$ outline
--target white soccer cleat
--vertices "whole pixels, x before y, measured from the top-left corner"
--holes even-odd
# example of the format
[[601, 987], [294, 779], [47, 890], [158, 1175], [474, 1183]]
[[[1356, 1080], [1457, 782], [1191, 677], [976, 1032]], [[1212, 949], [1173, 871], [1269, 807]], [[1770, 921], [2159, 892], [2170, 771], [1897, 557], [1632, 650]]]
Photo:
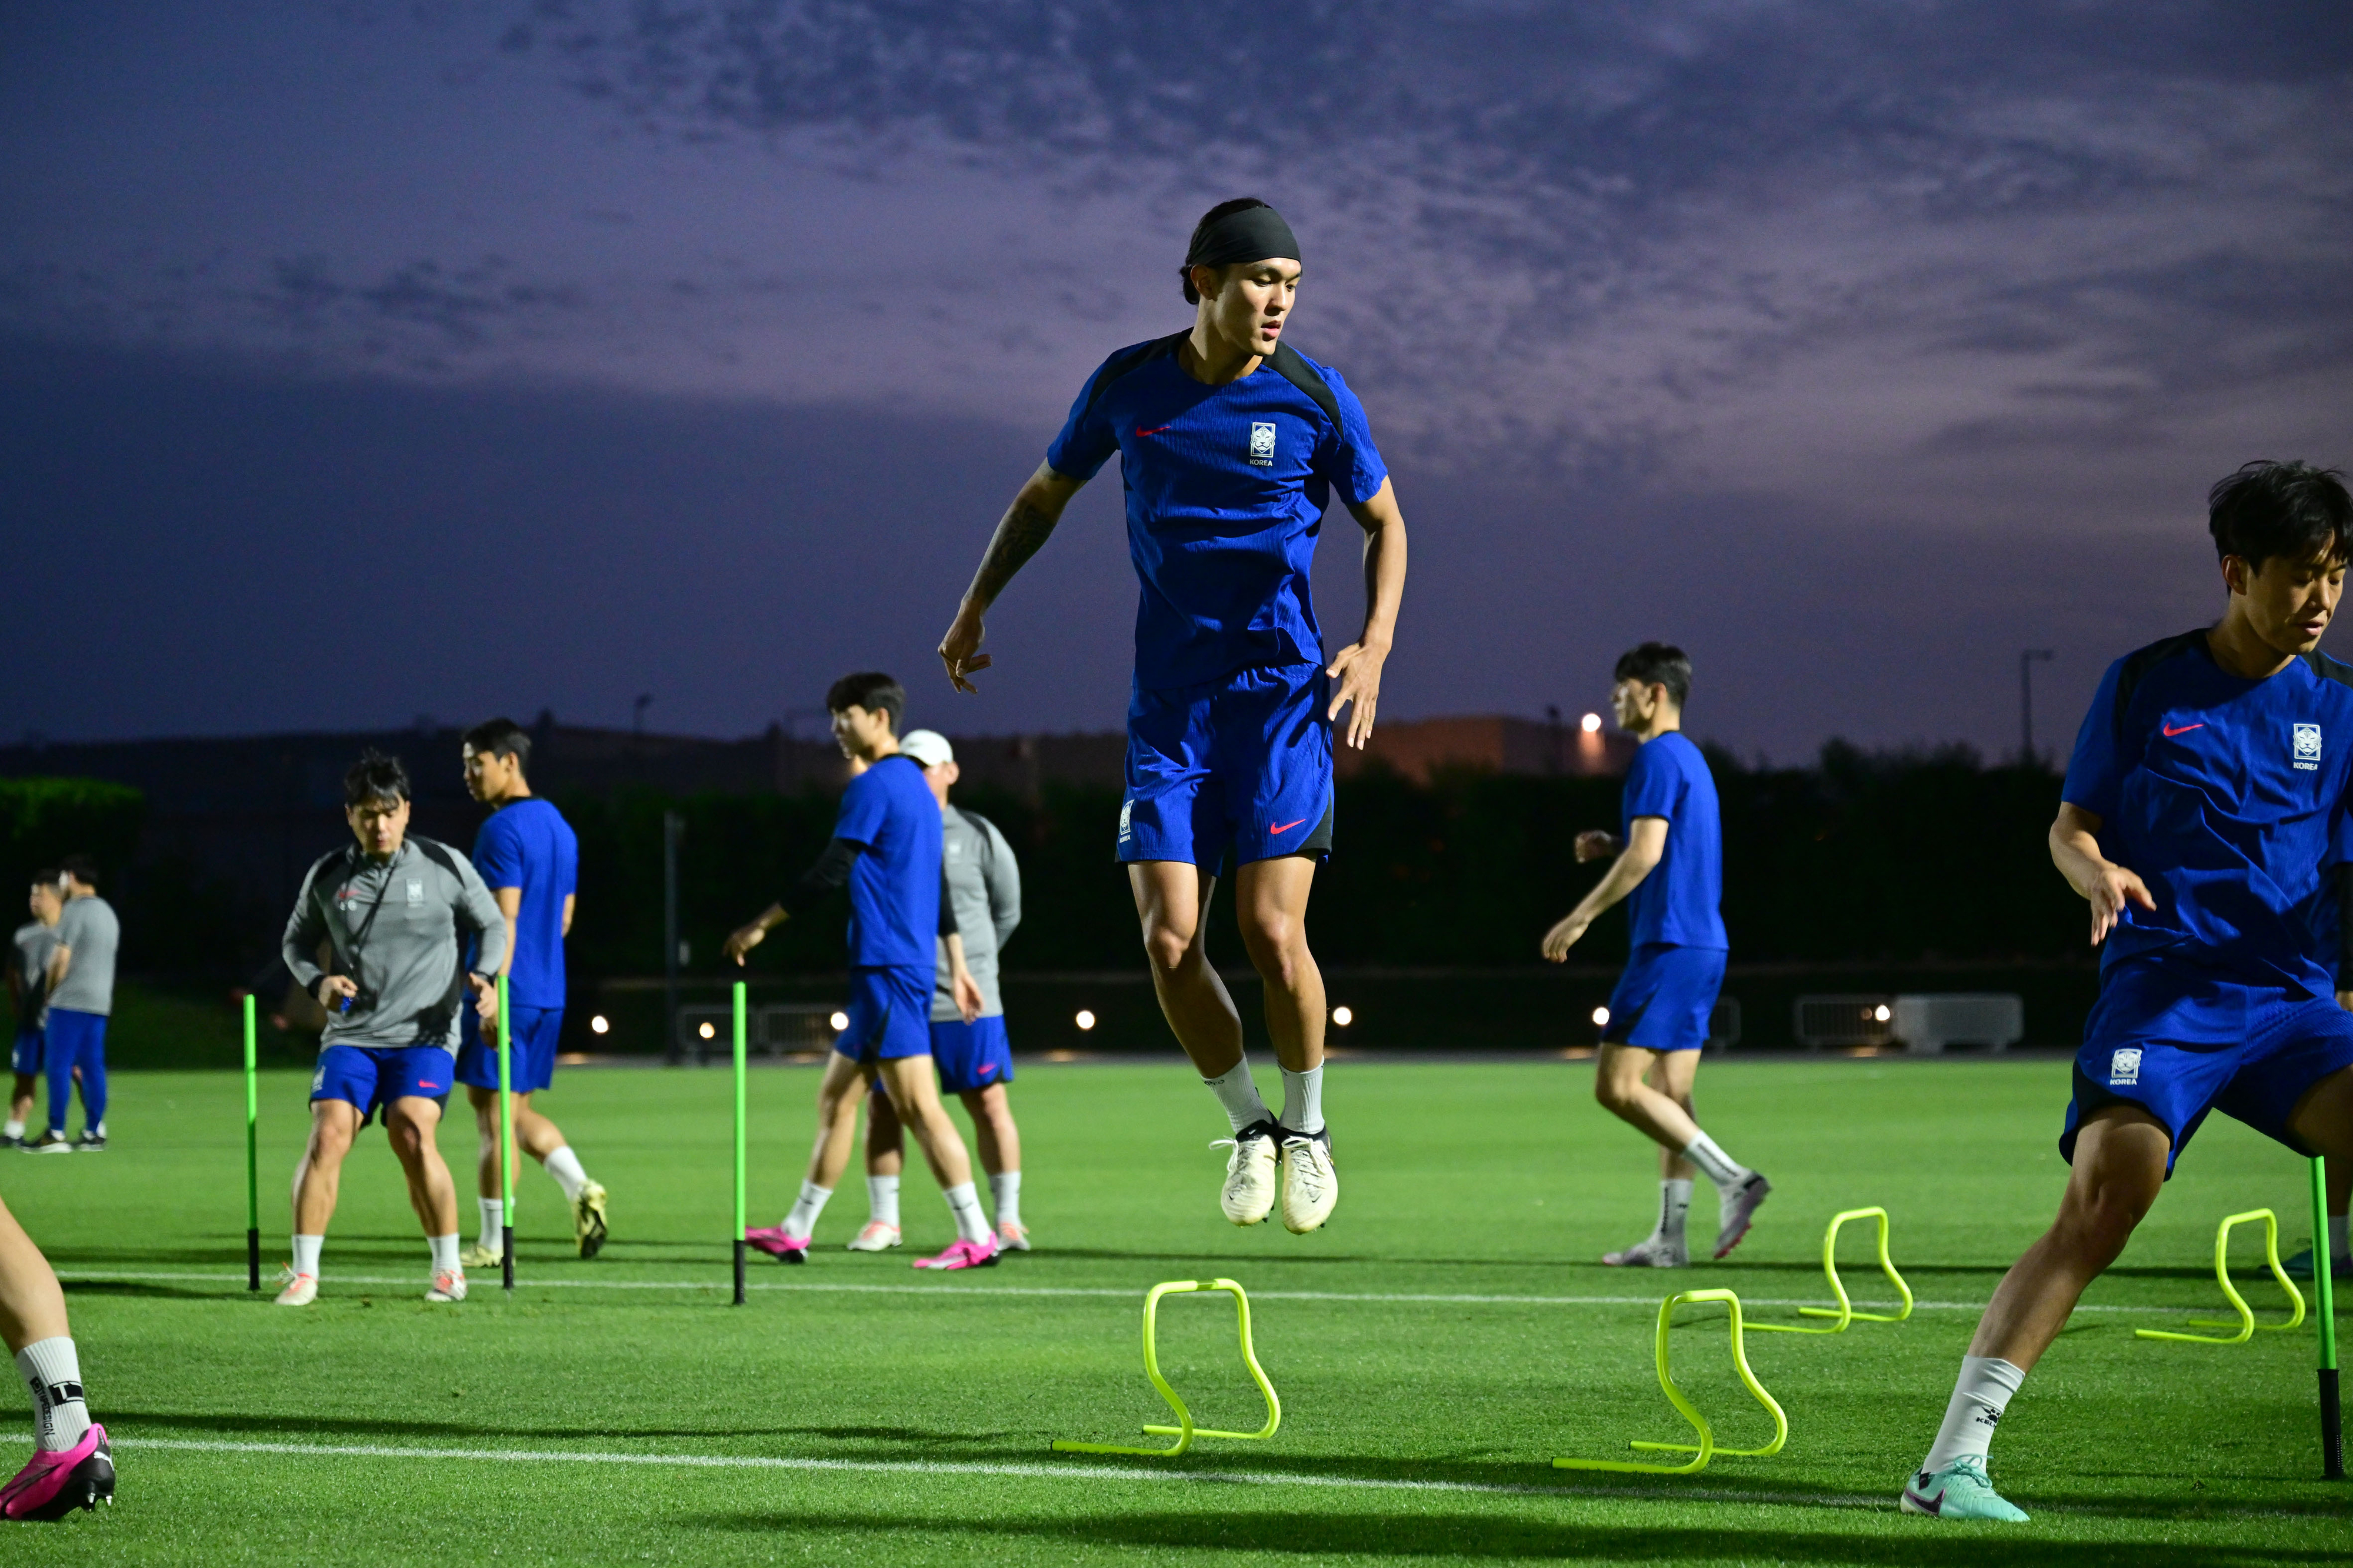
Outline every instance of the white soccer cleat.
[[1262, 1223], [1272, 1210], [1277, 1197], [1277, 1124], [1271, 1121], [1260, 1121], [1240, 1130], [1231, 1139], [1214, 1141], [1210, 1147], [1229, 1146], [1232, 1149], [1221, 1197], [1222, 1211], [1230, 1223], [1245, 1226]]
[[434, 1274], [431, 1285], [423, 1299], [428, 1302], [438, 1303], [459, 1302], [466, 1299], [468, 1289], [463, 1268], [438, 1270]]
[[1337, 1179], [1330, 1154], [1328, 1128], [1309, 1135], [1285, 1132], [1282, 1151], [1282, 1205], [1285, 1228], [1296, 1234], [1306, 1234], [1325, 1225], [1337, 1201]]
[[1761, 1173], [1753, 1173], [1732, 1192], [1720, 1194], [1721, 1229], [1714, 1255], [1717, 1260], [1726, 1257], [1749, 1232], [1756, 1211], [1771, 1193], [1770, 1184]]
[[461, 1268], [490, 1268], [501, 1267], [504, 1253], [500, 1249], [477, 1243], [467, 1246], [459, 1255]]
[[1655, 1235], [1621, 1251], [1605, 1254], [1601, 1260], [1607, 1266], [1620, 1267], [1683, 1268], [1690, 1265], [1686, 1242], [1680, 1237], [1670, 1239]]
[[1018, 1221], [1005, 1221], [998, 1224], [997, 1233], [1000, 1251], [1008, 1250], [1029, 1251], [1032, 1246], [1028, 1228]]
[[856, 1252], [875, 1253], [901, 1247], [902, 1236], [901, 1227], [871, 1220], [846, 1245], [848, 1249]]
[[312, 1304], [317, 1297], [319, 1282], [315, 1276], [308, 1273], [295, 1273], [290, 1268], [280, 1271], [279, 1278], [285, 1286], [274, 1300], [275, 1306], [301, 1307]]

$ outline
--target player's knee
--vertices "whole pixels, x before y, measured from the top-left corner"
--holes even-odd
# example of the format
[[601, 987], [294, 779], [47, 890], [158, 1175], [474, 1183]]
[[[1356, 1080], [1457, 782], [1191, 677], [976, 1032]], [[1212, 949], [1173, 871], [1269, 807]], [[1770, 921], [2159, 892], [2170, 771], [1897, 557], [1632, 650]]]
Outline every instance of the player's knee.
[[1289, 990], [1306, 965], [1307, 957], [1303, 923], [1289, 912], [1277, 910], [1255, 910], [1248, 911], [1242, 922], [1242, 935], [1246, 951], [1261, 976]]
[[1149, 960], [1155, 968], [1163, 973], [1173, 973], [1184, 966], [1192, 951], [1195, 932], [1189, 925], [1181, 927], [1172, 922], [1156, 919], [1146, 921], [1144, 932], [1144, 942]]
[[1595, 1098], [1601, 1106], [1614, 1114], [1621, 1114], [1632, 1105], [1634, 1097], [1632, 1085], [1612, 1075], [1597, 1073], [1594, 1085]]

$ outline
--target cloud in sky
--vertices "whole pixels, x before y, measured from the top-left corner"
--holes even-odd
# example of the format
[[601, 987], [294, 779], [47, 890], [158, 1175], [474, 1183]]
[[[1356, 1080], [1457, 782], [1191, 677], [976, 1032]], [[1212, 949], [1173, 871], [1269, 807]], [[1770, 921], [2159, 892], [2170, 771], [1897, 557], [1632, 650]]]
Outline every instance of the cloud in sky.
[[[1082, 378], [1106, 350], [1181, 322], [1173, 269], [1201, 207], [1252, 189], [1289, 212], [1312, 254], [1295, 339], [1361, 390], [1413, 515], [1448, 521], [1418, 582], [1429, 645], [1459, 649], [1410, 707], [1446, 711], [1470, 676], [1525, 647], [1600, 658], [1554, 622], [1616, 637], [1625, 603], [1672, 625], [1733, 605], [1717, 656], [1766, 661], [1817, 642], [1803, 616], [1845, 616], [1817, 648], [1871, 658], [1933, 622], [1938, 647], [2082, 641], [2070, 681], [2141, 637], [2147, 573], [2098, 574], [2101, 546], [2190, 539], [2205, 484], [2255, 454], [2352, 459], [2353, 18], [2341, 5], [2125, 4], [1387, 3], [954, 5], [942, 0], [513, 0], [219, 8], [195, 20], [95, 1], [16, 7], [0, 57], [0, 139], [34, 154], [0, 163], [0, 338], [64, 351], [227, 363], [291, 385], [375, 381], [460, 394], [586, 389], [628, 405], [744, 404], [872, 433], [872, 450], [920, 450], [928, 428], [997, 429], [1014, 468], [1032, 462]], [[1883, 712], [1822, 707], [1798, 731], [2003, 739], [2008, 684], [1974, 706], [1906, 699], [1946, 677], [1925, 652], [1890, 675]], [[1622, 576], [1659, 540], [1713, 555], [1703, 602]], [[977, 532], [1002, 498], [941, 491], [920, 506]], [[1479, 612], [1476, 584], [1509, 566], [1515, 592]], [[2038, 586], [2032, 563], [2064, 560], [2089, 578]], [[814, 510], [780, 519], [786, 531], [837, 525]]]

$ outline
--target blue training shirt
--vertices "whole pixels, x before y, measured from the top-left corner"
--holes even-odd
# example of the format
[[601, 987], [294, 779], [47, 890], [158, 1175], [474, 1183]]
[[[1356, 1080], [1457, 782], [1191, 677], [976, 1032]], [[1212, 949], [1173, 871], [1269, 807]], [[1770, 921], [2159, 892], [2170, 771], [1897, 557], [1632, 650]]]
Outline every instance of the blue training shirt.
[[1206, 385], [1184, 371], [1174, 350], [1181, 335], [1123, 348], [1091, 375], [1047, 455], [1049, 467], [1071, 479], [1091, 479], [1115, 451], [1121, 458], [1131, 556], [1142, 585], [1136, 624], [1136, 685], [1155, 690], [1219, 680], [1242, 668], [1321, 663], [1324, 653], [1312, 605], [1309, 568], [1332, 488], [1351, 506], [1369, 501], [1388, 477], [1361, 405], [1335, 370], [1291, 356], [1329, 389], [1337, 421], [1268, 360], [1250, 374], [1221, 386]]
[[944, 833], [942, 814], [918, 764], [900, 753], [882, 758], [849, 783], [840, 803], [834, 836], [863, 846], [849, 878], [849, 962], [856, 967], [906, 966], [920, 970], [927, 991], [934, 983], [937, 952]]
[[1621, 837], [1630, 841], [1632, 823], [1638, 817], [1661, 817], [1670, 824], [1662, 860], [1628, 897], [1630, 946], [1659, 944], [1729, 951], [1720, 910], [1722, 878], [1721, 836], [1718, 800], [1711, 772], [1700, 749], [1680, 732], [1670, 731], [1639, 746], [1622, 790]]
[[2294, 660], [2269, 678], [2251, 680], [2225, 672], [2214, 660], [2203, 630], [2154, 643], [2114, 663], [2105, 675], [2080, 730], [2062, 795], [2065, 801], [2099, 816], [2101, 853], [2140, 876], [2158, 906], [2152, 914], [2128, 903], [2103, 953], [2104, 967], [2156, 950], [2179, 948], [2186, 959], [2242, 977], [2326, 995], [2335, 988], [2333, 868], [2344, 857], [2347, 791], [2353, 745], [2353, 668], [2318, 655]]
[[470, 858], [491, 892], [512, 887], [522, 891], [515, 926], [515, 951], [510, 972], [510, 1000], [516, 1007], [561, 1008], [565, 1005], [566, 979], [564, 949], [564, 902], [576, 892], [577, 841], [573, 830], [552, 804], [534, 796], [507, 803], [480, 826]]

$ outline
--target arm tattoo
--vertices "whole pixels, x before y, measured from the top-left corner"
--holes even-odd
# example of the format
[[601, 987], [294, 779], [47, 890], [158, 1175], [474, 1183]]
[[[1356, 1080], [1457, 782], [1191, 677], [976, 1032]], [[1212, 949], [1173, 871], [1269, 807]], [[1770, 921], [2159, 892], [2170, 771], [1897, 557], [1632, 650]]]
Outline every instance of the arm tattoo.
[[992, 603], [1013, 577], [1050, 538], [1058, 520], [1028, 500], [1018, 500], [996, 530], [968, 592], [985, 604]]

